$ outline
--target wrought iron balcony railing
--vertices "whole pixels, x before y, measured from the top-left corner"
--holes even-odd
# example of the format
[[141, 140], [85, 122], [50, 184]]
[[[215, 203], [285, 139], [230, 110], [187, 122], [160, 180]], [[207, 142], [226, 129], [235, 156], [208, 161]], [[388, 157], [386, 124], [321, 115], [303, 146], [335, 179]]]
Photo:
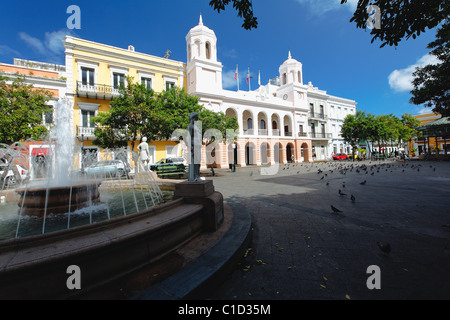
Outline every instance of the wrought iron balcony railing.
[[112, 86], [100, 84], [91, 84], [80, 81], [77, 81], [77, 88], [76, 92], [77, 96], [81, 97], [101, 99], [110, 100], [119, 95], [119, 88]]

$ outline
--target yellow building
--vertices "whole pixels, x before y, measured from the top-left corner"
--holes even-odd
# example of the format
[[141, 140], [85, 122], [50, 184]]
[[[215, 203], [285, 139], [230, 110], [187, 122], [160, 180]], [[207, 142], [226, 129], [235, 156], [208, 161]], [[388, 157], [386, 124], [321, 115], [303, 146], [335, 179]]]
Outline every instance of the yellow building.
[[[415, 139], [413, 146], [417, 150], [416, 154], [420, 155], [436, 150], [436, 146], [440, 150], [445, 150], [445, 145], [443, 137], [430, 137], [426, 138], [422, 137], [418, 137], [420, 138]], [[443, 117], [439, 114], [435, 113], [426, 113], [428, 114], [415, 115], [414, 117], [420, 121], [419, 127], [426, 124], [439, 119]]]
[[[64, 41], [66, 61], [67, 83], [67, 95], [69, 102], [73, 107], [73, 115], [71, 123], [80, 148], [80, 154], [90, 154], [97, 161], [103, 159], [102, 150], [98, 147], [92, 144], [94, 137], [94, 128], [91, 118], [97, 116], [99, 112], [107, 112], [110, 108], [111, 101], [119, 94], [118, 89], [121, 83], [125, 83], [127, 75], [133, 77], [135, 81], [139, 81], [156, 92], [161, 92], [175, 86], [182, 88], [186, 87], [186, 65], [181, 62], [136, 52], [132, 45], [125, 49], [67, 36]], [[181, 146], [171, 141], [153, 141], [148, 143], [150, 148], [150, 162], [155, 162], [167, 156], [178, 156], [181, 152]], [[127, 154], [129, 162], [133, 167], [132, 153], [138, 150], [131, 150], [131, 144], [129, 143]], [[80, 166], [82, 161], [80, 156]]]

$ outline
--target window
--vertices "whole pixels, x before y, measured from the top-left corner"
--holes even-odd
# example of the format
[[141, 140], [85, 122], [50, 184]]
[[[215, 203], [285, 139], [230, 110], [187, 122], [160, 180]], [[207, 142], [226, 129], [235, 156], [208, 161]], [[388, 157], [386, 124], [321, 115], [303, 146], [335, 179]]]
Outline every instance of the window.
[[283, 84], [284, 86], [287, 82], [287, 75], [285, 72], [283, 75]]
[[310, 103], [310, 112], [313, 113], [314, 113], [314, 107], [313, 103]]
[[81, 80], [83, 85], [94, 85], [94, 75], [95, 71], [94, 69], [82, 67], [81, 70]]
[[301, 73], [302, 72], [298, 71], [298, 82], [301, 83], [302, 82], [301, 79]]
[[252, 120], [252, 118], [248, 118], [247, 121], [247, 129], [249, 130], [253, 129]]
[[262, 130], [266, 129], [265, 125], [265, 121], [266, 120], [262, 119], [260, 121], [260, 129], [262, 129]]
[[209, 42], [206, 42], [205, 48], [206, 50], [206, 57], [208, 60], [211, 59], [211, 46]]
[[52, 124], [53, 122], [53, 107], [50, 106], [51, 110], [45, 113], [44, 114], [44, 124], [49, 125], [47, 124]]
[[148, 89], [152, 89], [152, 79], [150, 78], [146, 78], [142, 77], [141, 79], [141, 83], [144, 84], [145, 88]]
[[125, 85], [125, 75], [121, 73], [113, 73], [113, 85], [116, 89], [120, 87]]
[[93, 117], [94, 118], [95, 116], [95, 111], [81, 110], [82, 118], [82, 127], [94, 127]]
[[303, 135], [304, 131], [303, 125], [299, 125], [299, 131], [300, 135]]
[[168, 91], [173, 88], [175, 87], [175, 82], [169, 81], [167, 81], [166, 84], [166, 91]]
[[324, 106], [322, 105], [320, 105], [320, 114], [323, 115], [324, 115]]

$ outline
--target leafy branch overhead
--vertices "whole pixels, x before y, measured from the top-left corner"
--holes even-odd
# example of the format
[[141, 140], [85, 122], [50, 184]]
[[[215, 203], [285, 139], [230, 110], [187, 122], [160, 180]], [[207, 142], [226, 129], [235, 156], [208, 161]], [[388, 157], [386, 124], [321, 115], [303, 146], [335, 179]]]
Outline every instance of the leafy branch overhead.
[[[369, 14], [366, 9], [371, 5], [379, 7], [380, 21], [380, 28], [374, 28], [371, 30], [372, 42], [378, 39], [382, 42], [381, 47], [386, 45], [395, 46], [404, 38], [408, 39], [411, 37], [414, 39], [422, 33], [437, 26], [449, 16], [449, 2], [446, 0], [399, 0], [395, 1], [389, 0], [359, 0], [357, 7], [350, 21], [356, 23], [357, 28], [365, 29]], [[348, 0], [341, 0], [341, 4], [347, 3]]]
[[247, 30], [256, 29], [258, 26], [257, 18], [254, 15], [253, 11], [252, 0], [211, 0], [209, 4], [215, 10], [219, 13], [224, 10], [226, 6], [233, 2], [233, 8], [238, 11], [238, 16], [244, 20], [242, 27]]

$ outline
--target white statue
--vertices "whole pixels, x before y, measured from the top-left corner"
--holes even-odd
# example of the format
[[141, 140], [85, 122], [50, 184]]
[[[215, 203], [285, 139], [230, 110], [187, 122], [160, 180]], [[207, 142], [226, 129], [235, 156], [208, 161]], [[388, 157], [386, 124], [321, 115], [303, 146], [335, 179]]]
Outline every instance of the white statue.
[[147, 167], [148, 169], [148, 166], [150, 158], [149, 147], [147, 143], [147, 138], [143, 136], [142, 141], [138, 146], [137, 149], [139, 150], [140, 154], [139, 158], [140, 162], [140, 164], [144, 164], [143, 167], [145, 171]]

